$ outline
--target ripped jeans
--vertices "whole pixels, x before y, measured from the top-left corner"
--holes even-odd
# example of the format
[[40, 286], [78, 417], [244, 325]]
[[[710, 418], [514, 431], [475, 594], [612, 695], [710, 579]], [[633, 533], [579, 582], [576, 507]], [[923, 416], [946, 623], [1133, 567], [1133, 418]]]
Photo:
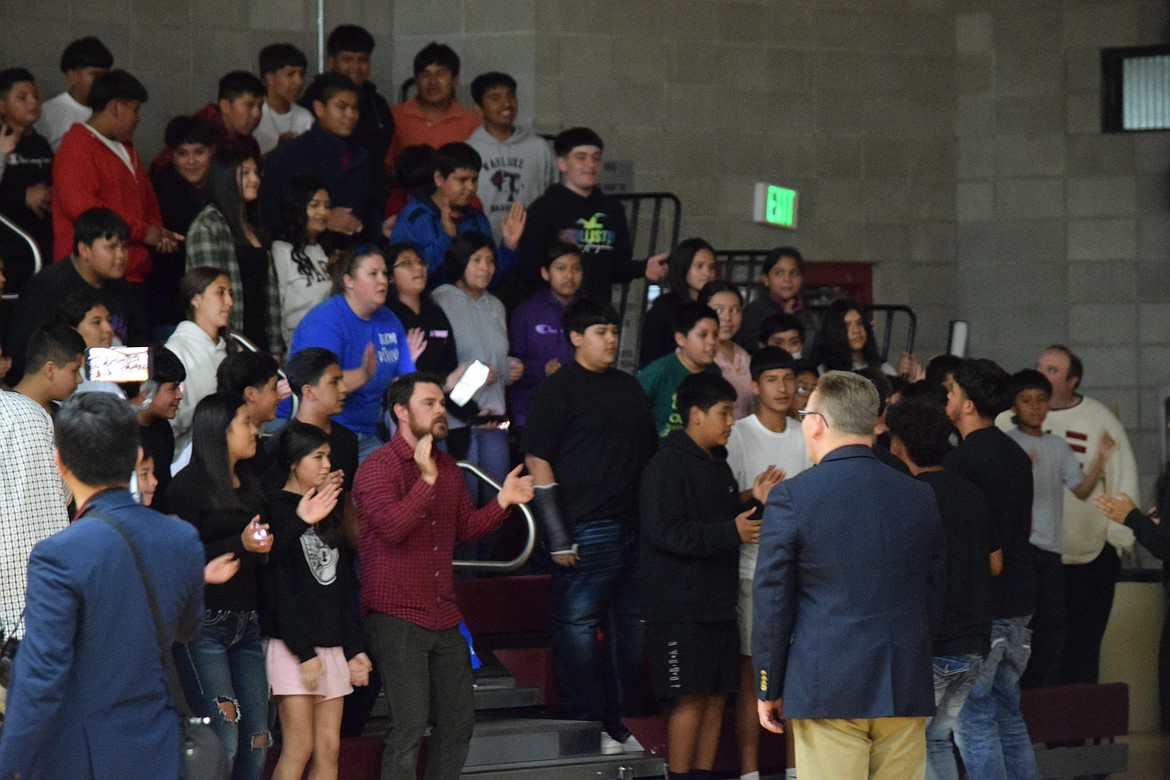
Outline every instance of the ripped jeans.
[[189, 644], [174, 646], [176, 663], [193, 710], [198, 714], [210, 715], [213, 728], [225, 746], [233, 767], [232, 780], [261, 780], [271, 736], [268, 731], [268, 690], [264, 654], [256, 612], [239, 612], [227, 610], [208, 610], [204, 613], [201, 634]]
[[1028, 626], [1030, 616], [992, 620], [990, 649], [956, 721], [954, 736], [968, 774], [972, 780], [1041, 780], [1032, 743], [1020, 710], [1020, 678], [1026, 668], [1031, 652], [1031, 632]]

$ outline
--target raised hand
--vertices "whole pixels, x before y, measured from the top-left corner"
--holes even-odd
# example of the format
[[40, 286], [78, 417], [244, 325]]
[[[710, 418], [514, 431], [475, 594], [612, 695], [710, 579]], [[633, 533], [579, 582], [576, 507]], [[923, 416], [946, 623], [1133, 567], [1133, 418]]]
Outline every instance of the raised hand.
[[430, 485], [434, 485], [438, 475], [438, 467], [432, 455], [433, 437], [430, 433], [419, 438], [414, 451], [414, 460], [420, 471], [420, 477]]
[[418, 358], [426, 348], [427, 342], [425, 335], [425, 331], [420, 327], [408, 329], [407, 336], [407, 342], [412, 360], [417, 362]]
[[502, 243], [510, 249], [516, 248], [525, 228], [527, 216], [524, 204], [515, 201], [501, 225], [502, 237]]
[[363, 384], [373, 378], [377, 368], [377, 353], [374, 345], [371, 341], [367, 346], [363, 353], [362, 362], [360, 366], [361, 374], [364, 378]]
[[329, 516], [338, 502], [341, 492], [340, 486], [333, 482], [328, 481], [320, 489], [310, 488], [302, 497], [297, 506], [297, 515], [307, 524], [314, 525]]
[[521, 476], [522, 464], [515, 467], [506, 477], [500, 491], [497, 496], [497, 500], [502, 508], [507, 508], [514, 505], [528, 503], [534, 497], [534, 485], [533, 478], [529, 475]]
[[758, 474], [753, 481], [752, 492], [752, 496], [761, 503], [766, 503], [768, 495], [773, 487], [784, 479], [786, 475], [784, 471], [778, 468], [774, 465], [769, 465], [766, 469]]

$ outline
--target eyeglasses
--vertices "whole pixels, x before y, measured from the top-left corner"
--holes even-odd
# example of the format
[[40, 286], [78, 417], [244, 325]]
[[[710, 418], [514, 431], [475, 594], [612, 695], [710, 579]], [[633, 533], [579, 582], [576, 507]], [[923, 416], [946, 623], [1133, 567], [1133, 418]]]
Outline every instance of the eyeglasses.
[[798, 410], [797, 413], [801, 421], [803, 422], [805, 418], [811, 415], [820, 416], [824, 422], [826, 428], [830, 428], [827, 418], [820, 412], [812, 410], [802, 409], [804, 410]]
[[411, 256], [408, 256], [394, 263], [393, 268], [407, 268], [422, 267], [427, 264], [419, 258]]

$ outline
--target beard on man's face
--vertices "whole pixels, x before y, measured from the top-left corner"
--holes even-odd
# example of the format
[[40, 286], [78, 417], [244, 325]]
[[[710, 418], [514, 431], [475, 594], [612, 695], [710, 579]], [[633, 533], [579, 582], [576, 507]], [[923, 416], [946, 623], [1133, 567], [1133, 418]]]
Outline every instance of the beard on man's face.
[[449, 431], [448, 421], [445, 415], [433, 420], [429, 429], [421, 426], [416, 423], [413, 418], [410, 421], [411, 430], [415, 438], [419, 439], [424, 436], [430, 434], [435, 441], [441, 441], [447, 438]]

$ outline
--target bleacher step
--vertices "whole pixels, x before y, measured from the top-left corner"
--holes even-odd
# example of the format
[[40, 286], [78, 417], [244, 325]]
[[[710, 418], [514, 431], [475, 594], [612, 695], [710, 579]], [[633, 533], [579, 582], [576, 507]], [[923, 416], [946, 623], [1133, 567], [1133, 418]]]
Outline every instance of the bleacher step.
[[524, 718], [501, 718], [480, 716], [476, 724], [463, 774], [486, 780], [503, 780], [509, 778], [552, 777], [571, 779], [578, 777], [596, 780], [661, 776], [662, 758], [640, 754], [602, 755], [600, 748], [601, 724], [595, 721], [555, 720]]

